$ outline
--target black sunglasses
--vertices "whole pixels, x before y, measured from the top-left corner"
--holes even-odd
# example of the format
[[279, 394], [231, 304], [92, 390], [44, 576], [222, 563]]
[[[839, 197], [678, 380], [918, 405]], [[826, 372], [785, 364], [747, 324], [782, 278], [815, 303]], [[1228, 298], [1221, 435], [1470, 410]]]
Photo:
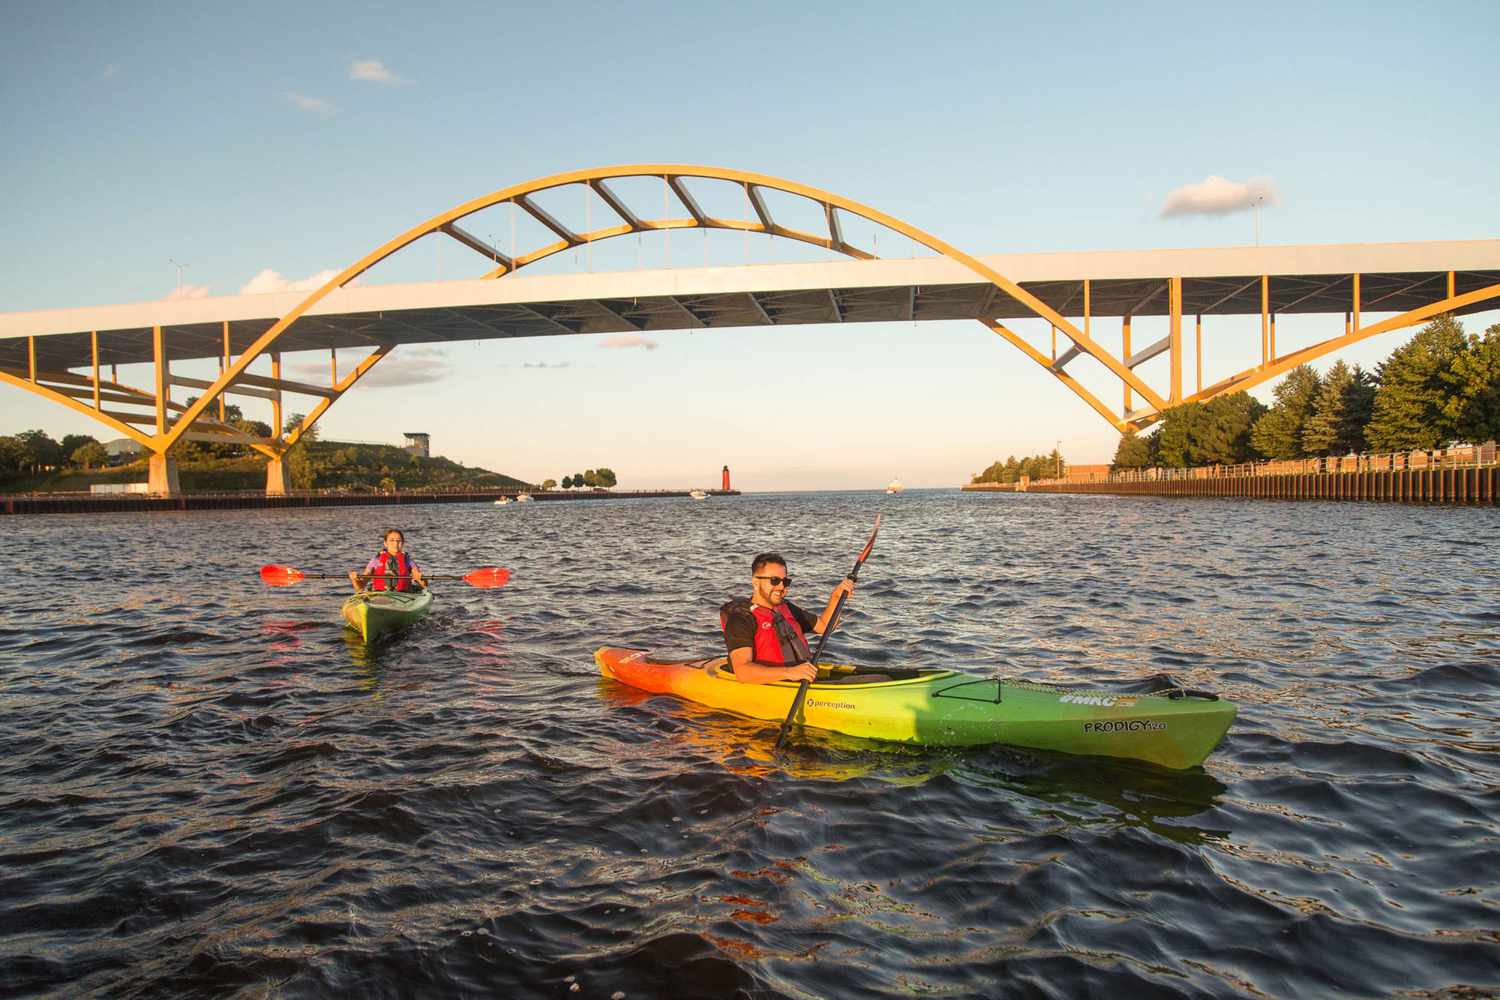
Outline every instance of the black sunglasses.
[[771, 586], [774, 587], [784, 584], [789, 587], [792, 583], [792, 578], [789, 576], [778, 576], [756, 575], [755, 579], [768, 581]]

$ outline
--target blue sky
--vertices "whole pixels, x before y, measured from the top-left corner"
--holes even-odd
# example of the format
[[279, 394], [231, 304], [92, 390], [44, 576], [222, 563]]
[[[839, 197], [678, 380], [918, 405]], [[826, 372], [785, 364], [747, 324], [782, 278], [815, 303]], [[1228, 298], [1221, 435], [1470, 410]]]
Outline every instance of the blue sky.
[[[457, 203], [518, 181], [585, 166], [642, 161], [692, 162], [761, 171], [852, 196], [976, 253], [1240, 245], [1253, 241], [1252, 215], [1160, 217], [1168, 193], [1211, 176], [1273, 182], [1280, 203], [1261, 212], [1262, 242], [1294, 244], [1499, 237], [1496, 6], [1450, 3], [1437, 14], [1401, 5], [1093, 6], [855, 4], [432, 4], [214, 5], [10, 4], [0, 48], [0, 115], [7, 141], [0, 167], [0, 312], [164, 298], [181, 279], [212, 294], [234, 294], [267, 268], [292, 281], [344, 266], [402, 230]], [[631, 487], [711, 484], [727, 462], [744, 489], [875, 487], [898, 474], [910, 485], [952, 485], [997, 458], [1061, 447], [1074, 462], [1108, 461], [1117, 438], [1097, 414], [1021, 355], [971, 323], [658, 334], [656, 350], [602, 350], [600, 337], [489, 342], [388, 361], [438, 380], [355, 390], [323, 418], [324, 436], [380, 441], [423, 428], [446, 455], [534, 480], [607, 464]], [[100, 432], [86, 418], [0, 387], [0, 431]], [[451, 242], [444, 252], [420, 245], [371, 281], [467, 276], [472, 265]], [[1210, 329], [1226, 372], [1258, 343], [1258, 320]], [[673, 260], [733, 264], [746, 248], [737, 236], [694, 245], [679, 234]], [[1319, 340], [1331, 327], [1285, 322], [1282, 343]], [[1406, 335], [1390, 335], [1341, 356], [1376, 361]], [[757, 259], [805, 259], [805, 250], [756, 246]], [[630, 249], [659, 264], [665, 249], [645, 244]], [[550, 268], [583, 266], [561, 255]]]

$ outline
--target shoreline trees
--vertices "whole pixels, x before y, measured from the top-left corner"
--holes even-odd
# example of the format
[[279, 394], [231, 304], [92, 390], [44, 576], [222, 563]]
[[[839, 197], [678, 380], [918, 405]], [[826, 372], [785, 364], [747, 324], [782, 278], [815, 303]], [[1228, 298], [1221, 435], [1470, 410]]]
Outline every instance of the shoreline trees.
[[1437, 317], [1370, 372], [1339, 360], [1321, 377], [1309, 364], [1291, 370], [1274, 391], [1274, 403], [1269, 409], [1244, 392], [1172, 408], [1148, 435], [1123, 434], [1111, 466], [1116, 469], [1243, 463], [1260, 459], [1302, 459], [1369, 451], [1382, 452], [1430, 450], [1460, 442], [1482, 442], [1500, 437], [1500, 323], [1479, 334], [1466, 334], [1457, 317], [1447, 314]]
[[1051, 479], [1066, 474], [1067, 463], [1057, 448], [1049, 454], [1041, 454], [1021, 459], [1011, 455], [1003, 463], [997, 460], [982, 472], [973, 474], [970, 483], [1015, 483], [1023, 475], [1031, 479]]

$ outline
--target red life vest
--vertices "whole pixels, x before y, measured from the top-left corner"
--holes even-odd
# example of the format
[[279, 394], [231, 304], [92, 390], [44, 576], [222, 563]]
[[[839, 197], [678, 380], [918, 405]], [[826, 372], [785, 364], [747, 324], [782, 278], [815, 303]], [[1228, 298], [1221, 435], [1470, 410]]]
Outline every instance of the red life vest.
[[811, 661], [812, 654], [803, 629], [786, 604], [782, 603], [774, 609], [763, 607], [742, 598], [727, 603], [721, 609], [721, 629], [727, 633], [728, 617], [734, 613], [749, 614], [754, 620], [756, 626], [754, 636], [753, 661], [770, 665], [791, 665]]
[[384, 549], [377, 556], [378, 566], [371, 581], [371, 590], [384, 590], [411, 591], [411, 575], [410, 560], [405, 551], [394, 556]]

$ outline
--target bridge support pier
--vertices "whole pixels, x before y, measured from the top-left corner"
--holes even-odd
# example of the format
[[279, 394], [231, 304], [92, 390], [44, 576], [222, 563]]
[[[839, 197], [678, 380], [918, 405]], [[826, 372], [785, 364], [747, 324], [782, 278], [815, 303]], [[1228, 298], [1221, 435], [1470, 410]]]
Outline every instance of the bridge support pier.
[[265, 492], [267, 496], [286, 496], [286, 486], [284, 460], [280, 457], [268, 458], [267, 467], [267, 475]]
[[181, 494], [177, 462], [165, 454], [152, 452], [148, 460], [148, 489], [150, 493], [169, 496], [177, 496]]

